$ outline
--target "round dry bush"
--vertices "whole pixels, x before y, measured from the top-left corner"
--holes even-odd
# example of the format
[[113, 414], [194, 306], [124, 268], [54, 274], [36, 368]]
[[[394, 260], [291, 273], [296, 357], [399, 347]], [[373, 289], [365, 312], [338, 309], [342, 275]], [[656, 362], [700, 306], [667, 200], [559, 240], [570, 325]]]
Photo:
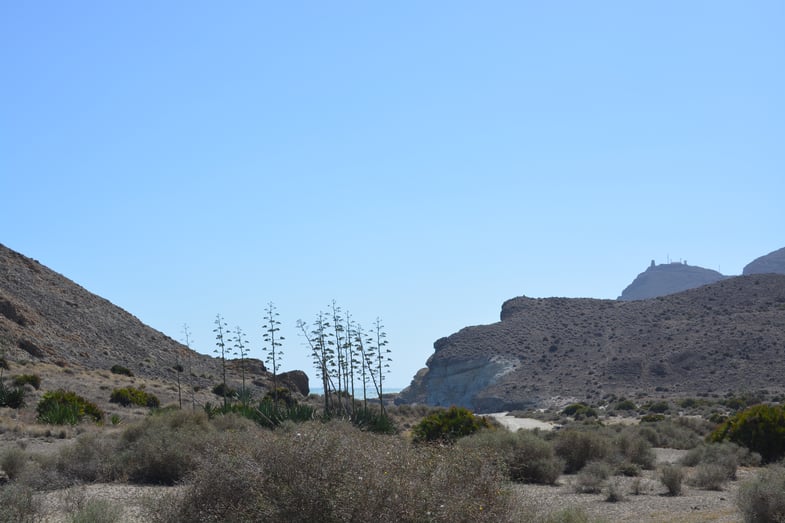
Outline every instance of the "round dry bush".
[[504, 465], [512, 481], [527, 483], [554, 484], [564, 469], [564, 462], [556, 456], [552, 444], [533, 433], [528, 431], [520, 431], [513, 433], [506, 430], [485, 430], [456, 442], [459, 447], [475, 449]]
[[555, 439], [554, 447], [557, 455], [565, 461], [565, 473], [574, 473], [580, 470], [590, 461], [601, 461], [611, 454], [611, 446], [609, 438], [598, 433], [574, 429], [561, 432]]
[[118, 475], [125, 477], [131, 482], [140, 483], [171, 485], [179, 481], [196, 468], [200, 456], [216, 443], [216, 432], [204, 412], [168, 411], [145, 418], [140, 422], [127, 428], [120, 439], [115, 460]]
[[675, 496], [682, 494], [682, 484], [684, 477], [684, 471], [679, 465], [664, 465], [660, 470], [659, 476], [660, 480], [667, 489], [668, 495]]

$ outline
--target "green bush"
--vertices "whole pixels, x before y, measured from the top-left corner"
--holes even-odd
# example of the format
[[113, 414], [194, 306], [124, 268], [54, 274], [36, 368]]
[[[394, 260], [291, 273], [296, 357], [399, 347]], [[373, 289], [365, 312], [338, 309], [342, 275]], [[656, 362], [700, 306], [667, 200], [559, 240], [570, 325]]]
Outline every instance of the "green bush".
[[667, 412], [669, 409], [669, 404], [665, 401], [657, 401], [659, 402], [648, 403], [645, 407], [649, 412], [653, 413], [657, 413], [661, 414]]
[[38, 390], [40, 387], [41, 380], [39, 376], [35, 374], [21, 374], [13, 377], [12, 383], [18, 387], [22, 387], [27, 384], [30, 384], [34, 389]]
[[568, 429], [559, 433], [554, 442], [554, 447], [557, 455], [565, 461], [565, 473], [574, 473], [578, 471], [591, 461], [601, 461], [611, 454], [611, 447], [609, 439], [598, 433], [573, 429]]
[[132, 371], [127, 368], [123, 366], [119, 365], [116, 364], [111, 367], [110, 371], [115, 374], [121, 375], [125, 375], [130, 377], [134, 377]]
[[0, 407], [8, 407], [14, 409], [18, 409], [24, 406], [25, 392], [24, 388], [18, 386], [13, 388], [7, 387], [0, 381]]
[[362, 430], [366, 430], [372, 432], [382, 434], [396, 434], [398, 430], [391, 418], [386, 413], [382, 413], [380, 409], [368, 408], [360, 408], [352, 414], [351, 419], [352, 424]]
[[736, 502], [744, 518], [744, 522], [777, 523], [785, 521], [785, 472], [785, 468], [781, 466], [772, 466], [762, 471], [756, 478], [740, 484]]
[[490, 424], [485, 417], [478, 417], [466, 408], [453, 406], [448, 409], [438, 411], [426, 417], [412, 428], [413, 441], [417, 442], [438, 441], [452, 443], [458, 439], [474, 433], [483, 428], [489, 428]]
[[733, 416], [717, 428], [710, 436], [710, 441], [717, 442], [728, 440], [760, 454], [765, 463], [773, 462], [785, 456], [785, 409], [781, 406], [774, 406], [763, 404], [747, 408]]
[[102, 422], [104, 414], [103, 411], [93, 403], [78, 395], [73, 392], [60, 389], [59, 390], [46, 392], [37, 405], [37, 418], [39, 422], [53, 424], [69, 424], [74, 425], [80, 422], [84, 418], [89, 418], [96, 422]]
[[156, 408], [160, 407], [160, 401], [156, 396], [139, 389], [131, 387], [126, 387], [119, 389], [114, 389], [109, 400], [112, 403], [117, 403], [123, 406], [131, 406], [133, 405], [145, 407]]

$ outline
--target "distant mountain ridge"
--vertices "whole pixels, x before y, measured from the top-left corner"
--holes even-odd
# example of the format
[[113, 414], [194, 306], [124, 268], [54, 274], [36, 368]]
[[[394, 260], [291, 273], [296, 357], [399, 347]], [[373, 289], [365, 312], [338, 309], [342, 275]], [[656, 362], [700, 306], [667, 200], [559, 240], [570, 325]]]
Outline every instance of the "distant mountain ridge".
[[744, 270], [746, 275], [734, 277], [684, 263], [653, 264], [625, 289], [617, 301], [580, 298], [514, 298], [503, 303], [499, 323], [467, 327], [434, 343], [435, 351], [399, 397], [399, 402], [449, 406], [454, 404], [486, 412], [545, 406], [570, 401], [590, 401], [609, 395], [704, 396], [763, 389], [778, 393], [785, 392], [785, 358], [781, 357], [785, 343], [785, 248], [754, 260]]
[[680, 262], [656, 265], [653, 259], [650, 266], [645, 272], [639, 274], [631, 284], [625, 288], [618, 299], [627, 301], [645, 299], [672, 294], [693, 288], [717, 282], [728, 277], [716, 271], [696, 266], [689, 266], [684, 262]]
[[500, 323], [465, 328], [434, 343], [435, 352], [399, 397], [402, 402], [449, 406], [454, 404], [485, 412], [539, 407], [571, 401], [595, 401], [606, 395], [695, 396], [764, 389], [779, 393], [785, 392], [785, 358], [781, 357], [785, 341], [785, 275], [766, 274], [735, 277], [672, 295], [646, 300], [628, 301], [575, 298], [515, 298], [503, 303]]
[[785, 247], [784, 247], [754, 260], [744, 267], [743, 272], [744, 275], [768, 273], [772, 273], [785, 274]]

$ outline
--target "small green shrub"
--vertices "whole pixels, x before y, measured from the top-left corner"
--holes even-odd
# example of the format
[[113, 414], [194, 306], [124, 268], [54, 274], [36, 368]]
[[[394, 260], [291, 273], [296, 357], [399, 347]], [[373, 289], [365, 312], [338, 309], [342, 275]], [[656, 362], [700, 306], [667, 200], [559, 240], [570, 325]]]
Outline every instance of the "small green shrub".
[[129, 376], [129, 377], [133, 377], [134, 375], [132, 371], [127, 368], [123, 366], [119, 365], [116, 364], [111, 367], [110, 371], [115, 374]]
[[785, 472], [785, 466], [771, 466], [765, 469], [755, 478], [745, 482], [740, 485], [736, 501], [737, 506], [743, 515], [745, 522], [778, 523], [785, 521]]
[[103, 411], [93, 403], [80, 396], [73, 392], [60, 389], [59, 390], [46, 392], [37, 405], [37, 418], [39, 422], [51, 424], [69, 424], [74, 425], [80, 422], [84, 418], [89, 418], [96, 422], [102, 422], [104, 414]]
[[657, 401], [659, 402], [654, 402], [646, 405], [645, 407], [649, 412], [653, 413], [657, 413], [661, 414], [667, 412], [669, 409], [669, 404], [665, 401]]
[[41, 380], [39, 376], [35, 374], [21, 374], [13, 377], [12, 382], [16, 387], [22, 387], [27, 384], [30, 384], [33, 388], [37, 390], [40, 388]]
[[762, 404], [750, 407], [736, 414], [721, 425], [711, 434], [709, 439], [714, 442], [719, 442], [728, 440], [760, 454], [765, 463], [775, 462], [785, 456], [785, 408], [781, 406], [774, 406]]
[[609, 439], [597, 433], [573, 429], [568, 429], [559, 433], [554, 442], [554, 448], [557, 455], [565, 461], [565, 473], [574, 473], [578, 471], [591, 461], [601, 461], [607, 457], [611, 452], [611, 448]]
[[391, 418], [387, 414], [382, 413], [380, 409], [368, 408], [361, 408], [351, 415], [351, 421], [353, 425], [363, 430], [381, 434], [396, 434], [398, 430]]
[[438, 411], [426, 417], [412, 428], [413, 441], [418, 442], [439, 441], [447, 443], [453, 443], [458, 439], [474, 433], [481, 429], [491, 427], [486, 417], [478, 417], [466, 408], [453, 406], [448, 409]]
[[212, 389], [212, 391], [216, 396], [229, 398], [231, 399], [237, 397], [237, 391], [224, 383], [219, 383], [221, 384], [215, 385]]
[[667, 464], [660, 468], [659, 475], [660, 480], [667, 489], [668, 495], [675, 496], [680, 495], [682, 491], [682, 484], [684, 477], [684, 471], [680, 466]]
[[634, 410], [637, 408], [635, 403], [631, 400], [627, 399], [622, 399], [615, 404], [614, 407], [615, 410], [620, 410], [629, 411]]
[[570, 405], [569, 405], [562, 410], [562, 415], [570, 416], [577, 420], [584, 419], [590, 417], [597, 417], [598, 415], [597, 410], [591, 407], [584, 403], [575, 403]]
[[642, 422], [649, 423], [653, 423], [660, 422], [665, 420], [665, 416], [662, 414], [647, 414], [643, 416], [642, 416], [640, 420]]
[[160, 407], [160, 400], [154, 395], [133, 387], [126, 387], [119, 389], [114, 389], [111, 394], [109, 402], [113, 403], [117, 403], [123, 406], [131, 406], [133, 405], [145, 407], [156, 408]]
[[7, 387], [0, 381], [0, 407], [8, 407], [14, 409], [18, 409], [23, 407], [25, 403], [25, 390], [21, 387]]

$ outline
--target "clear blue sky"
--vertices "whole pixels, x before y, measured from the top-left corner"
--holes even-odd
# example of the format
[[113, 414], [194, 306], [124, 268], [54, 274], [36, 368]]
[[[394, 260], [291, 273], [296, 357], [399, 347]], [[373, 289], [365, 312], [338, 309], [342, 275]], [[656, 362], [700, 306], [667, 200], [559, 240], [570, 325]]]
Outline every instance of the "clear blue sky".
[[0, 3], [0, 243], [34, 258], [179, 340], [183, 322], [191, 326], [197, 351], [212, 353], [215, 313], [247, 331], [258, 358], [264, 305], [271, 300], [278, 306], [286, 337], [284, 368], [304, 368], [316, 382], [305, 346], [293, 329], [297, 318], [310, 321], [334, 299], [367, 327], [379, 315], [386, 325], [394, 360], [390, 386], [404, 386], [432, 353], [432, 342], [465, 326], [496, 322], [502, 301], [518, 295], [615, 298], [650, 261], [680, 260], [737, 275], [746, 263], [785, 244], [785, 1], [549, 2], [329, 2], [85, 1]]

